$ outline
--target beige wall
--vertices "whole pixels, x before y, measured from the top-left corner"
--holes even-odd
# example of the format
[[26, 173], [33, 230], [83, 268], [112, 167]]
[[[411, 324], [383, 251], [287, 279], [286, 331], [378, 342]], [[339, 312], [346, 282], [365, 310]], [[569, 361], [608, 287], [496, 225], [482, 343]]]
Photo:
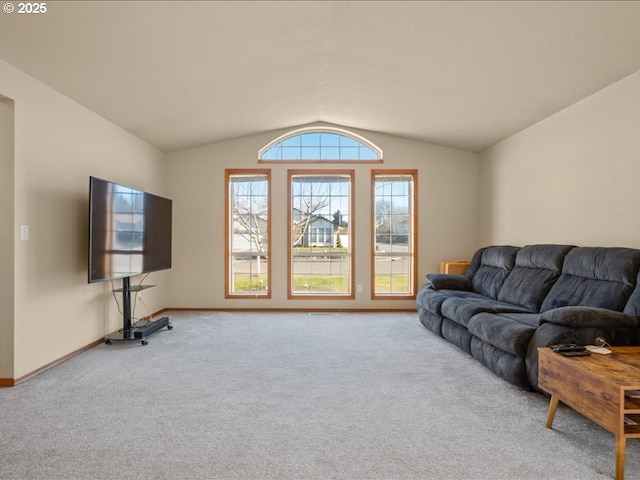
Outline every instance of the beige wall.
[[14, 221], [14, 103], [10, 99], [0, 96], [0, 221], [2, 225], [0, 232], [0, 378], [11, 378], [13, 370], [14, 340], [14, 284], [14, 239], [12, 226]]
[[[257, 164], [257, 150], [287, 131], [280, 130], [207, 145], [166, 155], [0, 60], [0, 216], [7, 227], [0, 234], [0, 303], [0, 378], [19, 378], [119, 328], [121, 320], [107, 283], [87, 284], [87, 240], [88, 176], [95, 175], [174, 199], [173, 270], [153, 274], [148, 281], [159, 286], [144, 293], [151, 312], [167, 307], [202, 308], [324, 308], [365, 309], [414, 308], [414, 301], [370, 300], [370, 169], [416, 169], [418, 173], [419, 212], [418, 283], [422, 284], [425, 273], [436, 271], [441, 260], [468, 258], [479, 245], [506, 243], [520, 245], [545, 242], [640, 247], [640, 199], [636, 182], [640, 175], [640, 72], [613, 85], [477, 155], [388, 135], [351, 129], [384, 149], [385, 164], [350, 164], [343, 166], [356, 171], [356, 281], [365, 288], [355, 299], [331, 302], [286, 299], [286, 171], [301, 165]], [[271, 300], [229, 300], [224, 298], [224, 173], [226, 168], [272, 168], [273, 291]], [[29, 225], [31, 238], [25, 242], [19, 239], [19, 225]], [[337, 164], [312, 165], [308, 168], [337, 169]]]
[[[87, 345], [119, 327], [121, 321], [108, 283], [87, 284], [87, 235], [89, 175], [95, 175], [162, 195], [167, 193], [163, 168], [163, 153], [57, 92], [42, 84], [0, 60], [0, 94], [15, 100], [15, 143], [13, 180], [5, 178], [5, 171], [11, 175], [5, 159], [0, 160], [3, 176], [2, 185], [14, 183], [14, 219], [4, 224], [11, 233], [12, 237], [0, 236], [0, 253], [12, 248], [15, 253], [13, 334], [10, 320], [2, 319], [0, 336], [14, 335], [13, 365], [1, 356], [0, 377], [18, 378]], [[166, 273], [156, 273], [150, 279], [150, 283], [158, 283], [159, 287], [145, 292], [145, 301], [153, 312], [165, 307]], [[19, 225], [30, 225], [30, 240], [19, 240]], [[3, 208], [2, 219], [8, 218]]]
[[[315, 300], [287, 300], [287, 224], [287, 169], [300, 169], [301, 164], [257, 164], [257, 153], [260, 148], [290, 130], [281, 130], [212, 144], [167, 155], [168, 162], [169, 192], [174, 201], [174, 262], [170, 277], [169, 306], [188, 308], [367, 308], [415, 308], [415, 301], [370, 300], [370, 169], [418, 169], [419, 219], [419, 255], [418, 284], [422, 285], [425, 274], [437, 270], [442, 259], [467, 258], [476, 246], [477, 186], [477, 154], [440, 147], [387, 135], [351, 129], [349, 130], [363, 136], [384, 150], [384, 164], [348, 164], [341, 167], [355, 170], [356, 215], [355, 220], [356, 263], [355, 268], [356, 283], [363, 284], [363, 294], [356, 294], [356, 300], [319, 301]], [[270, 168], [272, 172], [272, 296], [270, 300], [224, 299], [224, 176], [226, 168]], [[307, 168], [342, 168], [337, 164], [310, 164]]]
[[[640, 247], [640, 194], [637, 185], [640, 174], [640, 71], [477, 155], [383, 134], [350, 129], [383, 148], [385, 164], [347, 164], [344, 168], [355, 169], [356, 221], [356, 280], [365, 290], [353, 300], [331, 302], [286, 299], [287, 168], [301, 168], [300, 164], [257, 164], [257, 150], [287, 131], [280, 130], [207, 145], [166, 155], [0, 60], [0, 216], [7, 227], [0, 232], [0, 378], [19, 378], [119, 328], [121, 319], [107, 283], [87, 284], [87, 240], [88, 176], [95, 175], [172, 198], [174, 202], [173, 270], [152, 274], [148, 281], [159, 286], [144, 293], [151, 312], [167, 307], [202, 308], [324, 308], [365, 309], [414, 308], [414, 301], [370, 300], [370, 169], [416, 169], [418, 173], [419, 214], [418, 283], [422, 284], [425, 273], [436, 271], [441, 260], [468, 258], [478, 246], [489, 244], [569, 243], [583, 245], [615, 245]], [[273, 291], [271, 300], [229, 300], [224, 298], [224, 173], [226, 168], [272, 168], [272, 233]], [[30, 225], [31, 239], [19, 240], [19, 225]], [[337, 164], [312, 165], [308, 168], [338, 169]]]
[[479, 245], [496, 244], [566, 243], [580, 245], [640, 247], [640, 71], [497, 144], [480, 155], [481, 214]]
[[[224, 299], [224, 168], [256, 168], [257, 150], [285, 131], [278, 131], [209, 145], [167, 155], [0, 60], [0, 163], [3, 224], [7, 227], [0, 236], [3, 270], [2, 309], [0, 313], [0, 378], [18, 379], [102, 337], [120, 327], [121, 319], [107, 283], [87, 284], [88, 179], [91, 174], [174, 199], [174, 268], [169, 272], [153, 273], [147, 282], [159, 287], [145, 291], [145, 301], [152, 313], [166, 307], [247, 308], [326, 308], [326, 302], [286, 300], [286, 170], [297, 166], [273, 165], [273, 243], [284, 248], [273, 248], [274, 278], [273, 299], [253, 302]], [[370, 172], [371, 168], [398, 168], [419, 170], [419, 284], [427, 272], [436, 270], [441, 259], [468, 257], [475, 246], [477, 183], [477, 155], [389, 136], [355, 130], [385, 150], [385, 164], [346, 165], [356, 170], [356, 281], [364, 285], [364, 294], [358, 294], [356, 300], [339, 302], [340, 308], [414, 308], [414, 301], [370, 301], [369, 258]], [[20, 225], [29, 225], [30, 240], [19, 240]]]

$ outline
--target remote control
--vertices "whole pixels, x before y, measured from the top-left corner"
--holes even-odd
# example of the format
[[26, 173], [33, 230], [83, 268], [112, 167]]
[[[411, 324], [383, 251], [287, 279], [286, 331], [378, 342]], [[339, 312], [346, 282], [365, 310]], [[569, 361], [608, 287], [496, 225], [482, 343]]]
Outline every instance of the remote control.
[[561, 355], [569, 357], [572, 356], [590, 356], [591, 352], [585, 349], [586, 350], [576, 351], [577, 350], [571, 351], [565, 351], [559, 352], [562, 354]]
[[572, 352], [582, 352], [586, 350], [585, 346], [572, 345], [568, 345], [566, 346], [561, 346], [554, 348], [553, 347], [553, 351], [557, 353]]

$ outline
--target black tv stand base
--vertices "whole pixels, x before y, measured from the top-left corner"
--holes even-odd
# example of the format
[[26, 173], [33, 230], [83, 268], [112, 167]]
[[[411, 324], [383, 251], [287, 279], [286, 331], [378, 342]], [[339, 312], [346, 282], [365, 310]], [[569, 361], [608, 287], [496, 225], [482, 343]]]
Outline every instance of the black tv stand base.
[[127, 330], [121, 330], [106, 337], [104, 340], [107, 345], [111, 345], [113, 341], [140, 341], [142, 345], [148, 345], [147, 337], [153, 333], [165, 327], [169, 330], [174, 329], [168, 317], [162, 317], [157, 320], [146, 323], [144, 326], [132, 328]]

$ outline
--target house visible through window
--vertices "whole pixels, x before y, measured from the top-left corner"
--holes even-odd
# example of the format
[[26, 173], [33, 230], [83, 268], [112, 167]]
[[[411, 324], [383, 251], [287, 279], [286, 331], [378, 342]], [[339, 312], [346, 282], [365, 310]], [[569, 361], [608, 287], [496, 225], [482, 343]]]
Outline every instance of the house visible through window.
[[[355, 169], [301, 168], [287, 170], [287, 205], [276, 205], [277, 223], [286, 220], [287, 232], [277, 232], [279, 237], [286, 234], [286, 246], [279, 241], [275, 248], [287, 250], [287, 295], [289, 299], [355, 299], [354, 261], [355, 229]], [[371, 169], [371, 185], [370, 283], [372, 299], [402, 299], [415, 298], [416, 290], [417, 246], [417, 170]], [[271, 298], [271, 169], [227, 169], [226, 174], [225, 297], [230, 298]], [[279, 137], [259, 151], [259, 161], [336, 162], [382, 161], [382, 151], [366, 139], [336, 128], [304, 128]]]
[[352, 195], [353, 171], [289, 171], [289, 297], [331, 296], [353, 298], [352, 251], [353, 233], [353, 199]]
[[374, 171], [372, 173], [373, 237], [372, 241], [373, 249], [372, 281], [373, 289], [373, 298], [410, 297], [415, 296], [416, 282], [415, 276], [416, 266], [415, 247], [416, 243], [415, 214], [416, 196], [415, 191], [416, 171]]
[[244, 297], [249, 296], [270, 297], [270, 181], [270, 171], [226, 170], [227, 181], [226, 210], [227, 215], [226, 230], [227, 251], [226, 264], [226, 297]]

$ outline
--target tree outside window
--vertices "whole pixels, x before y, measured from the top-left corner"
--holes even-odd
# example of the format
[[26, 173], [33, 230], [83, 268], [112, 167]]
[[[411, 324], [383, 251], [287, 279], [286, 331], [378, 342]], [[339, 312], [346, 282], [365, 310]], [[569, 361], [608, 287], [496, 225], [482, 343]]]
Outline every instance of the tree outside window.
[[406, 171], [380, 170], [372, 172], [373, 236], [372, 241], [373, 259], [372, 272], [373, 298], [411, 297], [415, 295], [416, 284], [415, 279], [416, 254], [414, 250], [416, 243], [415, 234], [415, 207], [416, 203], [415, 186], [416, 171]]
[[227, 180], [227, 236], [227, 269], [226, 297], [245, 296], [270, 297], [270, 200], [269, 196], [270, 182], [270, 173], [266, 171], [226, 170]]
[[353, 171], [324, 171], [320, 172], [300, 171], [289, 171], [289, 239], [289, 296], [299, 298], [335, 296], [342, 298], [353, 298], [352, 253], [352, 197]]

